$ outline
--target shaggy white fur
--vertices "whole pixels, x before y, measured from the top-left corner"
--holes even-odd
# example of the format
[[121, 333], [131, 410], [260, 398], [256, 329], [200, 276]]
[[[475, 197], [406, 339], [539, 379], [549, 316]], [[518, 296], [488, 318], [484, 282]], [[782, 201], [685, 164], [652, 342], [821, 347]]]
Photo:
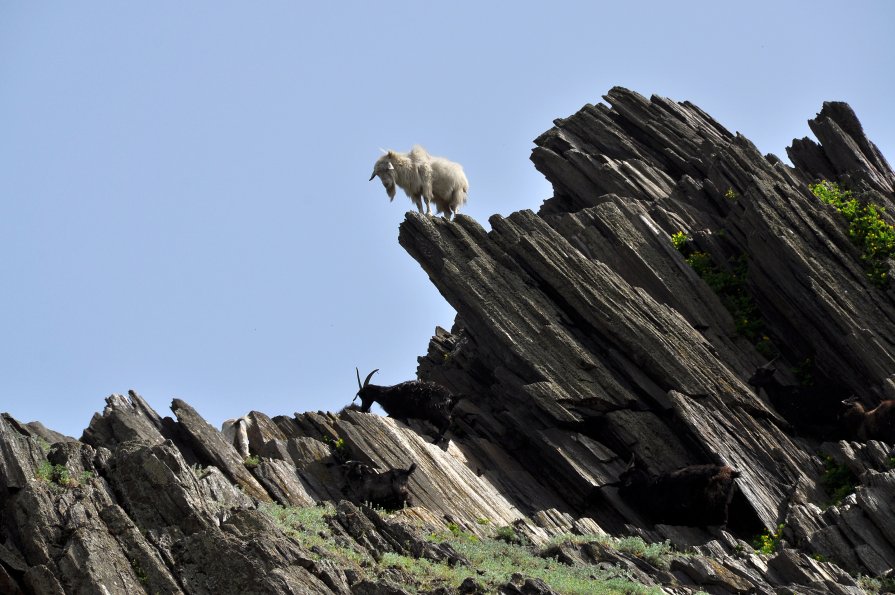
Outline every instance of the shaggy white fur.
[[[421, 146], [415, 145], [408, 154], [389, 150], [376, 161], [370, 180], [378, 175], [391, 200], [395, 198], [396, 186], [402, 188], [418, 208], [419, 212], [431, 215], [431, 202], [435, 205], [437, 212], [450, 220], [468, 200], [468, 181], [461, 165], [444, 158], [432, 156]], [[422, 206], [425, 202], [425, 212]]]

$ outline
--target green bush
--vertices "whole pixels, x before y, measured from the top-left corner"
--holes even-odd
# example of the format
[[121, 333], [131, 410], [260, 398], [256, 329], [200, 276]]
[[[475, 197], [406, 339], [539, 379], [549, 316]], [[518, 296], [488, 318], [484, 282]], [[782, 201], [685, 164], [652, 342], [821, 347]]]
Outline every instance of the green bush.
[[683, 251], [684, 247], [689, 240], [689, 236], [683, 231], [680, 231], [672, 234], [671, 239], [673, 246], [679, 251]]
[[510, 544], [518, 544], [522, 543], [522, 540], [512, 525], [498, 527], [495, 534], [495, 539]]
[[[70, 472], [66, 466], [60, 464], [54, 465], [46, 460], [41, 463], [36, 472], [36, 476], [43, 481], [59, 486], [67, 488], [71, 488], [79, 486], [81, 482], [77, 479], [72, 477]], [[86, 471], [80, 475], [80, 479], [86, 480], [92, 477], [92, 472]]]
[[862, 259], [869, 279], [879, 288], [886, 288], [889, 283], [889, 266], [887, 260], [895, 251], [895, 228], [883, 219], [884, 208], [870, 202], [864, 202], [853, 196], [851, 191], [842, 189], [837, 183], [824, 180], [816, 184], [809, 185], [809, 189], [819, 200], [836, 208], [849, 223], [849, 235], [852, 241], [862, 249]]
[[772, 532], [767, 530], [753, 540], [753, 546], [758, 553], [769, 555], [773, 554], [779, 549], [783, 531], [786, 526], [783, 524], [779, 524], [776, 531]]

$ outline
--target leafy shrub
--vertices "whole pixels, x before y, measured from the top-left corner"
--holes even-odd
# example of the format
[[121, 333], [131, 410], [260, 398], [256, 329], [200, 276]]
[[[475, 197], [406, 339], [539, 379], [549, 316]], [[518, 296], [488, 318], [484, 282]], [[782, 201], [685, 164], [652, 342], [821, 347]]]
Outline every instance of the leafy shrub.
[[323, 442], [329, 446], [333, 454], [333, 456], [338, 462], [343, 463], [351, 459], [351, 454], [349, 448], [344, 439], [340, 437], [335, 439], [328, 436], [323, 436]]
[[756, 551], [756, 552], [770, 555], [774, 553], [779, 549], [783, 531], [786, 526], [783, 524], [779, 524], [776, 531], [772, 532], [767, 530], [763, 533], [755, 538], [752, 544]]
[[[68, 488], [76, 487], [80, 485], [80, 481], [72, 477], [70, 472], [66, 466], [60, 464], [54, 465], [48, 461], [43, 461], [36, 471], [36, 476], [43, 481], [63, 487]], [[91, 472], [85, 471], [80, 477], [87, 479], [93, 476]]]
[[261, 461], [259, 456], [255, 455], [247, 456], [244, 462], [244, 466], [249, 469], [255, 468], [259, 465]]
[[683, 251], [684, 247], [689, 240], [689, 236], [683, 231], [680, 231], [672, 234], [671, 239], [673, 246], [679, 251]]
[[615, 546], [618, 551], [628, 553], [636, 556], [645, 560], [654, 566], [667, 569], [670, 563], [669, 559], [673, 552], [673, 548], [669, 539], [663, 542], [647, 543], [642, 538], [634, 536], [618, 539]]
[[498, 527], [495, 534], [495, 539], [510, 544], [518, 544], [522, 543], [522, 539], [516, 532], [512, 525]]
[[883, 219], [884, 208], [870, 202], [864, 202], [853, 196], [851, 191], [842, 189], [837, 183], [824, 180], [816, 184], [809, 185], [809, 189], [819, 200], [836, 208], [849, 223], [849, 235], [853, 242], [862, 249], [862, 259], [869, 279], [879, 288], [886, 288], [889, 283], [889, 266], [887, 260], [895, 251], [895, 228]]

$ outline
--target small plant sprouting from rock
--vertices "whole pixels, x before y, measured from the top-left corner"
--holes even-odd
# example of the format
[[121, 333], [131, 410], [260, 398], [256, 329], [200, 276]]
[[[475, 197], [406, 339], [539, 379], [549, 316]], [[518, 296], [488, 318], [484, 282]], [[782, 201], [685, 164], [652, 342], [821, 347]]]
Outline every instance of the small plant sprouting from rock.
[[197, 463], [192, 465], [191, 469], [196, 477], [197, 479], [201, 480], [208, 476], [211, 472], [210, 467], [204, 467]]
[[724, 195], [727, 200], [734, 201], [738, 198], [738, 195], [735, 190], [731, 187], [729, 187], [725, 193]]
[[335, 439], [328, 436], [323, 436], [323, 442], [329, 446], [333, 454], [333, 456], [338, 462], [343, 463], [351, 459], [351, 453], [344, 439], [340, 437]]
[[508, 525], [506, 526], [498, 527], [495, 534], [495, 539], [510, 544], [522, 544], [524, 540], [518, 534], [513, 526]]
[[839, 505], [845, 497], [855, 492], [858, 481], [854, 474], [845, 465], [837, 463], [832, 457], [828, 456], [824, 458], [824, 466], [825, 470], [821, 478], [821, 483], [826, 491], [830, 495], [832, 505]]
[[43, 438], [39, 436], [35, 436], [34, 439], [45, 456], [50, 452], [51, 445], [48, 441]]
[[672, 235], [672, 244], [684, 256], [687, 263], [706, 283], [714, 291], [733, 318], [737, 334], [744, 337], [751, 342], [762, 355], [769, 358], [776, 357], [779, 352], [767, 334], [764, 321], [755, 302], [746, 290], [747, 262], [744, 256], [730, 262], [726, 270], [715, 264], [708, 253], [696, 250], [690, 244], [690, 238], [683, 232], [678, 232]]
[[663, 542], [647, 543], [642, 538], [635, 536], [618, 539], [615, 543], [615, 547], [618, 551], [634, 555], [645, 560], [654, 566], [659, 568], [668, 569], [670, 565], [670, 559], [674, 553], [673, 548], [669, 539]]
[[249, 455], [244, 461], [244, 466], [249, 469], [254, 469], [260, 464], [261, 460], [259, 456], [255, 455]]
[[149, 581], [148, 575], [139, 562], [139, 561], [134, 558], [129, 558], [128, 560], [130, 564], [133, 571], [141, 585], [145, 587], [148, 585]]
[[679, 231], [671, 235], [671, 240], [674, 247], [679, 251], [683, 253], [684, 247], [689, 240], [689, 236], [683, 231]]
[[[67, 488], [73, 488], [80, 486], [80, 481], [72, 476], [70, 472], [66, 466], [60, 464], [54, 465], [48, 461], [44, 461], [39, 467], [36, 472], [37, 477], [45, 482]], [[86, 470], [81, 476], [88, 474], [85, 479], [92, 477], [92, 473]]]
[[837, 183], [824, 180], [816, 184], [809, 185], [809, 189], [819, 200], [836, 208], [849, 223], [848, 233], [853, 243], [862, 249], [862, 258], [868, 278], [879, 288], [888, 288], [890, 278], [888, 260], [895, 252], [895, 228], [883, 219], [884, 208], [868, 201], [862, 201], [855, 197], [851, 191], [842, 189]]
[[752, 545], [758, 553], [770, 555], [776, 552], [779, 548], [785, 526], [784, 524], [779, 524], [774, 532], [767, 530], [755, 538]]
[[895, 593], [895, 578], [887, 576], [875, 577], [861, 575], [857, 577], [857, 583], [866, 593], [876, 595], [876, 594]]

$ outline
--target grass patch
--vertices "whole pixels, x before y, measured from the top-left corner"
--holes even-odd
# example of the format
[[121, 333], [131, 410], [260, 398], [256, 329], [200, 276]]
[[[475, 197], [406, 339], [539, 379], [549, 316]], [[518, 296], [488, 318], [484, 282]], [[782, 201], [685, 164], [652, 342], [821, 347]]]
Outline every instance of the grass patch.
[[876, 595], [877, 594], [891, 593], [895, 592], [895, 579], [888, 577], [874, 577], [863, 575], [857, 577], [857, 584], [867, 593]]
[[[403, 576], [401, 587], [412, 593], [433, 590], [443, 586], [455, 588], [470, 576], [489, 592], [497, 592], [498, 586], [508, 583], [514, 574], [541, 579], [557, 592], [570, 595], [633, 594], [658, 594], [662, 592], [659, 587], [648, 587], [634, 582], [624, 569], [593, 565], [568, 566], [556, 560], [539, 555], [542, 550], [519, 543], [508, 543], [497, 536], [504, 527], [495, 529], [495, 538], [481, 538], [464, 531], [455, 523], [448, 524], [444, 530], [429, 535], [428, 539], [435, 543], [447, 542], [460, 554], [470, 561], [470, 566], [454, 565], [386, 552], [377, 562], [351, 540], [336, 537], [327, 520], [336, 515], [334, 505], [327, 503], [320, 506], [296, 508], [270, 504], [262, 504], [259, 509], [269, 515], [282, 530], [319, 558], [327, 558], [343, 568], [352, 568], [361, 576], [374, 581], [386, 573], [391, 582]], [[625, 546], [648, 557], [651, 545], [630, 538]], [[576, 536], [576, 539], [598, 539], [612, 541], [610, 537]], [[671, 548], [664, 543], [659, 549]], [[620, 544], [627, 540], [614, 540]]]
[[635, 536], [618, 538], [605, 535], [588, 535], [560, 534], [552, 538], [545, 546], [543, 551], [548, 551], [552, 548], [565, 543], [570, 543], [574, 545], [581, 545], [589, 543], [597, 543], [606, 547], [641, 558], [653, 566], [663, 569], [669, 569], [671, 557], [689, 554], [675, 551], [670, 541], [647, 543], [642, 538]]
[[888, 260], [895, 251], [895, 228], [883, 219], [884, 208], [871, 202], [859, 200], [851, 191], [842, 189], [837, 183], [824, 180], [816, 184], [808, 186], [813, 195], [826, 204], [830, 204], [840, 212], [849, 223], [848, 234], [854, 244], [862, 250], [861, 259], [868, 277], [874, 285], [883, 289], [888, 287], [890, 279]]

